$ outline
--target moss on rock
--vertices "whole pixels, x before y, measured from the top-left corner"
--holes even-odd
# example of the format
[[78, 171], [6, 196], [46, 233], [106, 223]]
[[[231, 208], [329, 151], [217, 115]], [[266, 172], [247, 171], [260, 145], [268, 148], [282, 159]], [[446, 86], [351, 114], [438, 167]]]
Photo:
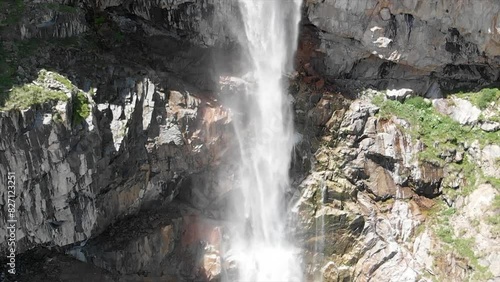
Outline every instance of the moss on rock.
[[55, 90], [48, 89], [42, 86], [31, 84], [26, 84], [21, 86], [17, 86], [11, 89], [3, 107], [3, 110], [20, 109], [26, 109], [32, 106], [44, 103], [50, 101], [64, 101], [69, 100], [67, 96], [63, 91]]
[[74, 96], [73, 101], [73, 124], [77, 124], [82, 122], [90, 115], [90, 111], [89, 102], [86, 96], [83, 92], [80, 91]]

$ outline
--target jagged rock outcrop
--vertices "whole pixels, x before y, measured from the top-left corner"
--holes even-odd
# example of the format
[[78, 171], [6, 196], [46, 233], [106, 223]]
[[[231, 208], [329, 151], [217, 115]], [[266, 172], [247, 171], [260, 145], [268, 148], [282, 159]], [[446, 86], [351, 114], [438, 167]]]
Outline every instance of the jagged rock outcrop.
[[[413, 281], [420, 274], [420, 264], [404, 244], [409, 244], [413, 230], [421, 222], [419, 205], [414, 201], [408, 204], [399, 199], [392, 205], [379, 204], [375, 200], [391, 198], [404, 199], [416, 194], [406, 187], [401, 187], [401, 183], [408, 183], [408, 174], [404, 180], [404, 170], [409, 174], [411, 165], [418, 169], [418, 163], [413, 162], [411, 154], [415, 153], [409, 142], [404, 144], [405, 134], [394, 128], [388, 132], [386, 128], [391, 128], [389, 120], [378, 121], [374, 116], [379, 108], [365, 101], [356, 101], [349, 105], [345, 102], [337, 104], [337, 110], [333, 109], [322, 138], [333, 146], [321, 146], [314, 155], [313, 171], [302, 183], [302, 195], [295, 209], [299, 217], [300, 224], [298, 237], [304, 239], [305, 257], [308, 265], [306, 269], [312, 280], [321, 277], [327, 281], [365, 281], [376, 278], [393, 281]], [[379, 157], [377, 162], [372, 160], [375, 153]], [[396, 147], [393, 139], [401, 140]], [[382, 136], [389, 136], [386, 143]], [[407, 262], [403, 267], [402, 260]], [[336, 100], [344, 100], [337, 96]]]
[[438, 188], [443, 177], [442, 169], [431, 164], [418, 161], [417, 154], [423, 149], [421, 144], [412, 140], [411, 136], [401, 129], [409, 126], [406, 120], [395, 118], [374, 117], [379, 108], [369, 102], [359, 100], [353, 102], [345, 113], [338, 131], [339, 137], [346, 146], [333, 150], [329, 148], [319, 149], [316, 154], [316, 159], [321, 163], [329, 163], [323, 168], [330, 168], [332, 164], [338, 164], [343, 171], [343, 175], [353, 184], [370, 192], [377, 199], [386, 199], [392, 197], [404, 198], [410, 196], [412, 188], [415, 193], [433, 197], [441, 193]]
[[[224, 218], [226, 197], [231, 188], [233, 166], [220, 160], [232, 149], [231, 120], [222, 103], [245, 103], [235, 92], [242, 92], [246, 83], [232, 59], [244, 52], [234, 43], [241, 26], [237, 1], [141, 0], [59, 0], [55, 1], [24, 1], [24, 8], [3, 2], [8, 9], [0, 12], [2, 44], [0, 51], [0, 75], [4, 75], [3, 54], [15, 66], [12, 81], [6, 87], [31, 82], [42, 67], [64, 73], [86, 96], [92, 113], [82, 122], [73, 122], [73, 102], [43, 104], [27, 110], [0, 112], [0, 177], [13, 170], [18, 177], [19, 252], [42, 244], [108, 270], [123, 281], [136, 281], [147, 276], [156, 279], [215, 280], [235, 266], [223, 250], [225, 223], [214, 219]], [[366, 85], [387, 89], [389, 99], [403, 102], [412, 95], [425, 94], [431, 98], [442, 97], [441, 90], [484, 85], [499, 80], [500, 51], [498, 18], [500, 6], [496, 1], [439, 1], [309, 0], [304, 3], [303, 29], [297, 61], [298, 73], [292, 74], [290, 92], [294, 98], [295, 120], [298, 133], [291, 170], [294, 186], [285, 197], [296, 198], [297, 229], [294, 235], [303, 247], [306, 278], [328, 281], [430, 281], [432, 275], [461, 282], [482, 271], [477, 280], [498, 279], [498, 232], [495, 226], [480, 219], [478, 210], [492, 222], [498, 222], [495, 181], [499, 176], [499, 144], [483, 144], [481, 140], [460, 143], [452, 139], [443, 141], [448, 146], [437, 161], [418, 158], [426, 148], [438, 147], [440, 140], [429, 146], [407, 131], [413, 125], [403, 118], [378, 114], [380, 108], [369, 101], [373, 93], [354, 91], [357, 101], [337, 94], [337, 85], [351, 90]], [[463, 97], [433, 100], [433, 108], [464, 125], [493, 134], [499, 133], [498, 100], [481, 109]], [[472, 183], [469, 163], [491, 181]], [[478, 245], [461, 252], [455, 246], [464, 242]], [[462, 194], [465, 186], [478, 189], [469, 195]], [[5, 206], [5, 191], [0, 191], [0, 205]], [[437, 208], [454, 215], [433, 214]], [[28, 43], [34, 44], [40, 48], [34, 54]], [[0, 222], [5, 223], [4, 209], [0, 210]], [[433, 252], [448, 247], [449, 254]], [[4, 28], [3, 20], [15, 21]], [[6, 250], [4, 241], [0, 241], [1, 252]], [[111, 275], [103, 270], [103, 280]], [[465, 235], [468, 241], [456, 241]], [[451, 220], [458, 223], [450, 229]]]
[[500, 14], [500, 4], [493, 0], [477, 2], [448, 0], [444, 1], [427, 0], [387, 1], [365, 0], [355, 2], [344, 0], [331, 0], [321, 1], [311, 0], [305, 1], [306, 11], [306, 18], [316, 29], [320, 40], [315, 61], [317, 71], [334, 79], [356, 80], [362, 84], [375, 85], [384, 89], [401, 88], [410, 88], [420, 93], [432, 96], [437, 95], [434, 82], [438, 82], [442, 89], [458, 89], [459, 87], [491, 83], [499, 79], [500, 27], [497, 19]]
[[[493, 83], [499, 79], [500, 27], [497, 22], [500, 11], [500, 5], [492, 0], [475, 3], [448, 1], [385, 1], [365, 0], [354, 3], [342, 0], [315, 1], [311, 0], [304, 3], [304, 19], [305, 31], [300, 39], [312, 42], [314, 46], [309, 67], [310, 71], [334, 80], [340, 85], [349, 85], [348, 89], [360, 86], [375, 86], [385, 89], [409, 89], [433, 98], [442, 96], [441, 90], [457, 89]], [[159, 1], [86, 0], [81, 2], [59, 1], [50, 4], [27, 2], [30, 12], [23, 16], [21, 27], [23, 38], [40, 38], [67, 37], [80, 34], [88, 30], [95, 29], [109, 41], [125, 36], [145, 36], [151, 38], [170, 38], [164, 45], [171, 45], [174, 41], [190, 43], [203, 48], [214, 47], [225, 49], [224, 57], [241, 51], [235, 40], [242, 25], [237, 4], [233, 1], [187, 1], [183, 0]], [[237, 70], [239, 66], [229, 66], [221, 60], [212, 60], [213, 64]], [[144, 41], [147, 45], [156, 43]]]
[[[231, 44], [231, 38], [238, 29], [241, 24], [239, 17], [239, 9], [236, 2], [227, 0], [217, 1], [204, 0], [200, 1], [179, 0], [167, 1], [163, 0], [151, 1], [138, 0], [130, 2], [119, 0], [91, 0], [89, 3], [99, 10], [111, 9], [116, 8], [125, 10], [131, 14], [141, 18], [144, 22], [136, 22], [135, 25], [142, 25], [146, 33], [154, 34], [169, 31], [169, 35], [184, 38], [198, 45], [206, 46], [223, 45]], [[121, 15], [115, 15], [114, 18], [118, 23], [122, 31], [126, 32], [131, 29], [125, 27], [130, 20]], [[147, 22], [153, 22], [162, 23], [162, 27], [154, 25], [146, 28]]]
[[210, 46], [231, 44], [232, 39], [241, 24], [239, 17], [239, 9], [234, 1], [196, 1], [180, 0], [166, 1], [162, 0], [154, 1], [93, 0], [77, 1], [28, 1], [18, 8], [26, 12], [20, 22], [21, 39], [34, 38], [59, 38], [70, 37], [81, 34], [91, 29], [92, 25], [104, 25], [107, 18], [111, 19], [124, 34], [134, 34], [141, 31], [148, 36], [166, 36], [189, 41], [195, 44], [206, 47]]
[[[1, 176], [10, 171], [17, 174], [17, 200], [19, 225], [18, 231], [19, 251], [43, 244], [62, 246], [86, 240], [99, 233], [119, 218], [134, 213], [155, 203], [167, 204], [179, 193], [179, 188], [189, 175], [207, 170], [220, 160], [230, 134], [228, 113], [212, 100], [173, 90], [166, 91], [147, 78], [129, 77], [125, 86], [116, 88], [122, 96], [115, 103], [97, 104], [90, 102], [91, 114], [81, 124], [64, 118], [71, 117], [72, 107], [61, 106], [63, 121], [49, 119], [57, 110], [50, 106], [36, 107], [26, 110], [13, 110], [1, 113], [0, 123], [2, 132], [6, 135], [0, 141]], [[1, 219], [5, 223], [6, 217], [2, 208]], [[3, 204], [7, 192], [1, 191]], [[5, 236], [2, 236], [2, 246], [6, 245]]]
[[495, 198], [500, 198], [500, 193], [492, 184], [482, 184], [468, 196], [459, 198], [456, 206], [459, 211], [452, 219], [454, 223], [453, 227], [455, 233], [460, 234], [464, 237], [469, 238], [473, 238], [474, 241], [472, 245], [473, 252], [481, 255], [480, 265], [487, 268], [491, 271], [491, 275], [496, 278], [500, 277], [500, 261], [499, 257], [500, 251], [497, 243], [499, 231], [497, 227], [488, 223], [489, 219], [499, 216], [498, 207], [495, 207]]
[[[483, 174], [498, 180], [498, 174], [493, 175], [499, 166], [491, 161], [497, 158], [498, 145], [485, 145], [475, 141], [463, 148], [459, 144], [451, 149], [453, 153], [439, 155], [445, 162], [427, 161], [423, 155], [429, 148], [412, 129], [419, 126], [388, 112], [387, 105], [375, 106], [371, 100], [373, 93], [369, 91], [364, 93], [364, 98], [352, 101], [324, 91], [320, 94], [312, 88], [301, 85], [295, 99], [300, 102], [299, 118], [304, 107], [315, 113], [305, 117], [306, 129], [299, 127], [300, 131], [311, 139], [317, 139], [311, 172], [300, 184], [301, 195], [294, 210], [298, 217], [297, 237], [304, 247], [307, 278], [315, 281], [321, 278], [325, 281], [431, 281], [431, 276], [442, 277], [455, 281], [463, 281], [472, 278], [481, 281], [497, 278], [493, 261], [496, 251], [474, 246], [476, 236], [483, 236], [487, 245], [492, 243], [498, 211], [493, 201], [497, 192], [488, 184], [488, 180], [477, 175]], [[478, 221], [485, 222], [484, 218], [480, 219], [473, 207], [481, 206], [490, 219], [483, 231], [477, 225]], [[472, 195], [452, 198], [454, 192], [464, 196], [466, 189], [477, 189]], [[468, 166], [470, 161], [474, 164], [473, 172], [463, 167], [457, 171], [457, 164]], [[452, 249], [449, 254], [433, 251], [437, 249]], [[443, 103], [453, 104], [455, 98], [443, 99]], [[312, 103], [309, 99], [314, 95], [320, 95]], [[472, 233], [464, 234], [464, 229], [473, 229]], [[331, 118], [318, 118], [325, 114]], [[429, 102], [424, 102], [426, 107], [431, 107]], [[434, 139], [435, 147], [440, 139]], [[453, 122], [459, 123], [463, 116]], [[449, 224], [460, 220], [460, 224]], [[448, 216], [456, 211], [455, 217]]]
[[85, 17], [85, 10], [79, 7], [68, 6], [56, 3], [50, 3], [34, 4], [28, 3], [28, 6], [23, 8], [17, 8], [23, 10], [23, 16], [25, 20], [20, 22], [19, 25], [20, 35], [22, 39], [41, 38], [66, 38], [76, 36], [84, 33], [90, 29], [89, 25]]
[[121, 279], [136, 281], [145, 276], [151, 279], [157, 279], [161, 281], [167, 281], [180, 279], [190, 281], [215, 281], [219, 279], [222, 271], [221, 252], [221, 223], [195, 214], [186, 215], [186, 211], [182, 212], [175, 208], [175, 204], [170, 204], [168, 208], [146, 212], [126, 219], [113, 226], [96, 239], [91, 241], [86, 246], [78, 246], [69, 251], [73, 254], [78, 254], [84, 260], [101, 268], [117, 274]]

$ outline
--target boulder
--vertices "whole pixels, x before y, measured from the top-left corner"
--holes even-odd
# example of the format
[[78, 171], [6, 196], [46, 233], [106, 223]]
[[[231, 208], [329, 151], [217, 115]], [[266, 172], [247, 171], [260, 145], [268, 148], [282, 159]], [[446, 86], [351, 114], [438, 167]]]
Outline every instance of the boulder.
[[412, 95], [414, 91], [411, 89], [404, 88], [402, 89], [388, 89], [386, 93], [386, 96], [388, 99], [395, 100], [402, 102], [407, 98], [411, 96]]
[[494, 132], [500, 130], [500, 123], [498, 122], [486, 121], [481, 124], [481, 129], [487, 132]]

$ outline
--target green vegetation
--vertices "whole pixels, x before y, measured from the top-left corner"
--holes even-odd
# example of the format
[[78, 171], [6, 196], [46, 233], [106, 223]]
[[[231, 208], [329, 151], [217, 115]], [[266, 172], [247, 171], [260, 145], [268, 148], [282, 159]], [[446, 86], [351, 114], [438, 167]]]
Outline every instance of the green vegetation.
[[43, 5], [52, 10], [54, 10], [65, 13], [76, 13], [78, 10], [78, 8], [72, 6], [55, 3], [45, 3], [47, 4], [43, 4]]
[[500, 195], [496, 195], [491, 205], [494, 214], [492, 215], [487, 217], [486, 220], [489, 224], [493, 226], [493, 232], [500, 234]]
[[[460, 191], [452, 188], [446, 190], [446, 194], [450, 196], [454, 197], [458, 195], [468, 195], [472, 193], [477, 185], [479, 181], [485, 182], [486, 178], [478, 171], [477, 166], [468, 158], [470, 157], [466, 155], [463, 160], [459, 163], [452, 163], [448, 165], [450, 172], [457, 172], [457, 174], [461, 174], [464, 182], [460, 186]], [[450, 173], [447, 177], [454, 177], [454, 174]], [[448, 186], [443, 188], [449, 188]]]
[[19, 109], [24, 109], [28, 108], [33, 105], [41, 104], [48, 101], [55, 100], [60, 100], [65, 101], [69, 99], [64, 92], [55, 90], [50, 90], [41, 86], [36, 85], [32, 84], [25, 84], [25, 85], [12, 88], [2, 110]]
[[[49, 74], [46, 70], [41, 70], [35, 84], [25, 84], [21, 86], [15, 86], [2, 95], [2, 101], [0, 101], [0, 109], [4, 110], [17, 109], [25, 109], [30, 107], [30, 106], [44, 103], [48, 101], [67, 101], [68, 97], [63, 91], [51, 89], [38, 85], [43, 82], [48, 78]], [[72, 90], [74, 87], [68, 79], [56, 73], [50, 73], [50, 77], [57, 81], [61, 82], [68, 90]]]
[[[69, 38], [45, 40], [36, 38], [21, 40], [0, 41], [0, 110], [23, 109], [50, 101], [67, 101], [71, 91], [73, 97], [74, 115], [74, 122], [79, 122], [90, 115], [89, 103], [84, 93], [75, 87], [70, 80], [59, 74], [41, 70], [37, 79], [32, 83], [21, 83], [27, 79], [32, 80], [33, 69], [29, 67], [33, 61], [33, 57], [37, 57], [41, 54], [55, 48], [65, 47], [94, 46], [92, 41], [87, 42], [87, 38], [83, 36]], [[23, 16], [26, 9], [24, 0], [11, 0], [7, 1], [0, 1], [0, 9], [4, 10], [7, 17], [0, 21], [0, 29], [5, 32], [10, 32]], [[77, 13], [79, 8], [72, 6], [55, 3], [43, 3], [35, 5], [63, 13]], [[55, 89], [46, 87], [47, 79], [61, 83]], [[96, 22], [101, 24], [105, 21], [104, 17], [97, 17]], [[55, 115], [54, 120], [61, 120], [61, 115]]]
[[486, 176], [484, 178], [486, 182], [490, 183], [492, 186], [500, 190], [500, 179], [492, 177]]
[[5, 10], [7, 11], [7, 17], [4, 21], [0, 22], [0, 28], [5, 26], [9, 26], [18, 23], [24, 12], [25, 8], [24, 1], [22, 0], [16, 0], [14, 1], [1, 1], [0, 3], [0, 7]]
[[[73, 124], [77, 124], [83, 122], [90, 114], [90, 108], [88, 99], [84, 92], [80, 90], [75, 86], [72, 83], [69, 79], [55, 72], [51, 72], [50, 77], [54, 80], [60, 83], [69, 91], [73, 93], [72, 105], [73, 111]], [[41, 70], [39, 74], [38, 80], [42, 80], [46, 79], [49, 75], [45, 70]]]
[[[21, 86], [15, 86], [8, 92], [5, 101], [4, 107], [0, 109], [4, 110], [17, 109], [26, 109], [33, 105], [40, 104], [50, 101], [68, 101], [68, 96], [64, 91], [73, 93], [72, 105], [73, 111], [73, 124], [77, 124], [83, 122], [90, 114], [90, 109], [89, 102], [86, 95], [80, 90], [72, 84], [70, 80], [60, 74], [53, 72], [49, 72], [45, 70], [41, 70], [37, 79], [34, 84], [25, 84]], [[60, 89], [62, 90], [56, 90], [41, 86], [42, 84], [47, 82], [47, 80], [57, 81], [61, 84]], [[54, 121], [63, 121], [60, 115], [56, 113], [53, 118]]]
[[495, 229], [496, 229], [500, 228], [500, 215], [496, 214], [498, 215], [489, 216], [487, 219], [487, 222], [495, 227]]
[[426, 161], [443, 164], [442, 154], [451, 149], [456, 149], [458, 144], [464, 144], [477, 139], [483, 144], [496, 144], [500, 143], [500, 135], [495, 132], [485, 132], [478, 128], [473, 128], [469, 126], [463, 126], [449, 117], [441, 114], [434, 110], [432, 106], [421, 97], [410, 98], [403, 103], [391, 100], [385, 100], [379, 96], [373, 99], [373, 103], [380, 107], [380, 116], [387, 118], [393, 115], [408, 121], [411, 125], [407, 131], [414, 140], [419, 139], [424, 143], [425, 147], [424, 151], [420, 154], [419, 158]]
[[100, 15], [95, 17], [94, 18], [94, 25], [98, 27], [99, 27], [105, 23], [106, 22], [106, 18], [104, 16]]
[[[20, 65], [16, 57], [22, 56], [25, 57], [31, 57], [40, 46], [47, 45], [39, 39], [30, 39], [26, 40], [18, 41], [13, 41], [14, 49], [10, 54], [4, 49], [0, 41], [0, 108], [5, 102], [9, 95], [9, 90], [14, 84], [16, 73], [16, 67]], [[16, 56], [15, 54], [19, 54]]]
[[78, 124], [82, 122], [90, 115], [90, 111], [89, 102], [87, 98], [83, 92], [79, 91], [74, 97], [73, 102], [73, 124]]
[[73, 90], [75, 87], [69, 79], [55, 72], [50, 72], [50, 73], [44, 69], [43, 69], [39, 71], [37, 81], [43, 82], [47, 79], [52, 79], [60, 83], [61, 84], [69, 91]]
[[[470, 195], [480, 183], [490, 183], [500, 191], [500, 179], [486, 176], [473, 159], [470, 154], [466, 153], [467, 147], [477, 141], [481, 147], [490, 144], [500, 144], [500, 134], [496, 132], [486, 132], [477, 126], [463, 126], [448, 116], [440, 113], [433, 107], [431, 102], [420, 97], [411, 98], [401, 102], [385, 99], [385, 94], [381, 93], [372, 98], [372, 102], [380, 108], [378, 115], [381, 120], [397, 117], [408, 122], [409, 126], [403, 123], [398, 124], [399, 129], [410, 136], [414, 145], [417, 139], [422, 143], [422, 151], [417, 156], [419, 160], [436, 164], [444, 169], [444, 178], [442, 182], [443, 192], [449, 200], [453, 200], [460, 196]], [[483, 254], [477, 252], [475, 248], [477, 242], [473, 237], [486, 222], [492, 226], [492, 230], [498, 237], [500, 233], [500, 196], [497, 196], [492, 206], [493, 212], [489, 211], [485, 216], [474, 218], [464, 218], [455, 207], [449, 207], [440, 201], [430, 209], [421, 211], [427, 220], [414, 230], [417, 235], [426, 229], [433, 231], [436, 241], [440, 243], [434, 252], [434, 256], [438, 275], [442, 275], [449, 262], [447, 255], [451, 253], [455, 255], [457, 259], [464, 259], [473, 270], [469, 277], [470, 281], [487, 281], [492, 275], [488, 268], [481, 265], [479, 261]], [[500, 121], [500, 89], [484, 89], [476, 93], [466, 93], [456, 94], [459, 98], [468, 100], [474, 105], [481, 109], [486, 109], [483, 119]], [[458, 228], [454, 224], [455, 219], [466, 220], [470, 222], [470, 226]], [[435, 276], [432, 280], [441, 281], [444, 277]], [[448, 99], [448, 103], [453, 103], [453, 99]], [[498, 165], [500, 160], [495, 160]]]
[[414, 238], [418, 237], [421, 234], [427, 229], [427, 226], [423, 223], [420, 224], [415, 228], [414, 233]]
[[126, 39], [125, 38], [124, 34], [120, 31], [119, 31], [115, 33], [115, 38], [118, 42], [122, 42]]
[[74, 87], [70, 80], [63, 76], [57, 73], [52, 73], [54, 80], [55, 80], [59, 82], [64, 85], [65, 88], [69, 90], [72, 90]]
[[[446, 159], [450, 156], [454, 157], [456, 151], [464, 150], [467, 144], [472, 144], [475, 140], [479, 141], [481, 146], [500, 143], [500, 135], [496, 132], [488, 133], [476, 127], [464, 126], [447, 116], [436, 111], [429, 102], [420, 97], [409, 98], [403, 103], [396, 101], [384, 99], [383, 95], [379, 95], [373, 98], [372, 102], [381, 108], [378, 114], [381, 119], [389, 119], [395, 116], [407, 121], [411, 126], [400, 128], [410, 135], [414, 142], [419, 139], [423, 144], [423, 149], [418, 156], [419, 160], [434, 163], [442, 167], [446, 167], [449, 172], [447, 178], [443, 181], [443, 185], [452, 184], [456, 177], [461, 178], [460, 189], [454, 189], [450, 187], [445, 187], [444, 193], [452, 197], [471, 194], [478, 184], [488, 182], [499, 189], [500, 179], [485, 176], [470, 157], [465, 153], [461, 159]], [[440, 203], [427, 212], [429, 221], [426, 226], [432, 229], [437, 238], [442, 242], [443, 246], [442, 250], [437, 250], [436, 257], [444, 257], [444, 254], [452, 252], [465, 259], [474, 270], [471, 279], [475, 281], [483, 281], [492, 276], [487, 267], [481, 266], [478, 261], [479, 254], [474, 253], [474, 238], [467, 238], [467, 230], [459, 230], [457, 235], [450, 220], [459, 212], [454, 208], [450, 208], [442, 203]], [[459, 94], [474, 104], [483, 109], [487, 107], [494, 101], [500, 98], [500, 90], [485, 89], [475, 94]], [[494, 202], [495, 213], [487, 218], [487, 222], [500, 232], [500, 196]], [[471, 221], [472, 226], [479, 226], [479, 220]], [[414, 232], [421, 232], [425, 227], [420, 227]]]
[[63, 120], [60, 113], [59, 112], [55, 112], [52, 117], [52, 120], [57, 123], [62, 123], [63, 121]]
[[490, 103], [496, 101], [500, 99], [500, 90], [496, 88], [486, 88], [476, 93], [461, 93], [457, 94], [458, 97], [469, 100], [471, 103], [481, 109], [486, 109]]
[[417, 109], [421, 109], [421, 110], [430, 108], [431, 106], [431, 105], [430, 101], [427, 101], [423, 98], [419, 96], [415, 97], [413, 97], [409, 99], [405, 102], [406, 104], [412, 106]]
[[443, 251], [447, 253], [450, 251], [456, 252], [459, 256], [467, 259], [469, 264], [474, 268], [473, 281], [483, 281], [488, 279], [492, 276], [487, 267], [481, 266], [478, 261], [478, 258], [471, 247], [476, 246], [474, 238], [465, 238], [463, 233], [459, 236], [455, 236], [449, 219], [457, 212], [455, 208], [449, 208], [441, 203], [438, 213], [432, 219], [432, 224], [435, 234], [445, 245]]
[[[497, 187], [500, 187], [500, 180], [495, 178], [484, 176], [482, 173], [466, 154], [461, 161], [453, 163], [446, 163], [445, 159], [448, 152], [453, 152], [462, 147], [467, 143], [470, 144], [475, 140], [479, 140], [481, 145], [500, 143], [500, 135], [496, 132], [486, 132], [480, 129], [462, 125], [447, 116], [441, 114], [434, 109], [429, 102], [420, 97], [415, 97], [408, 99], [403, 103], [391, 100], [385, 100], [383, 95], [378, 95], [371, 101], [381, 108], [379, 114], [382, 118], [388, 118], [395, 116], [404, 119], [410, 123], [410, 127], [403, 129], [415, 140], [420, 140], [424, 145], [423, 151], [418, 154], [418, 158], [422, 161], [433, 163], [442, 166], [447, 165], [451, 170], [461, 174], [465, 181], [459, 191], [454, 189], [449, 189], [445, 192], [451, 196], [458, 194], [467, 195], [471, 193], [479, 183], [488, 182]], [[489, 91], [484, 91], [479, 96], [487, 98], [476, 98], [481, 101], [489, 100], [491, 96]]]
[[17, 48], [17, 52], [22, 56], [30, 56], [34, 54], [38, 49], [41, 46], [46, 43], [42, 40], [37, 38], [30, 38], [32, 39], [28, 39], [19, 41], [14, 41], [14, 43]]

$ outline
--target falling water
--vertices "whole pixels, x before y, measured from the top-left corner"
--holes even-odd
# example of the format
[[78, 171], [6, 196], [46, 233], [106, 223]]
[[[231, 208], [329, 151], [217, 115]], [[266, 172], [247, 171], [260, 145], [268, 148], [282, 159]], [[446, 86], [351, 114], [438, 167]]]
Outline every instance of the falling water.
[[241, 156], [237, 183], [243, 197], [234, 200], [241, 213], [236, 233], [231, 240], [232, 250], [236, 256], [238, 274], [237, 281], [300, 281], [302, 270], [294, 247], [287, 237], [287, 204], [285, 200], [285, 192], [289, 187], [289, 171], [294, 139], [293, 120], [291, 110], [291, 102], [285, 90], [283, 75], [292, 70], [292, 60], [297, 44], [301, 0], [238, 0], [245, 29], [240, 43], [247, 49], [250, 62], [248, 80], [252, 82], [248, 88], [249, 102], [244, 107], [245, 120], [236, 118], [235, 127], [238, 138]]

